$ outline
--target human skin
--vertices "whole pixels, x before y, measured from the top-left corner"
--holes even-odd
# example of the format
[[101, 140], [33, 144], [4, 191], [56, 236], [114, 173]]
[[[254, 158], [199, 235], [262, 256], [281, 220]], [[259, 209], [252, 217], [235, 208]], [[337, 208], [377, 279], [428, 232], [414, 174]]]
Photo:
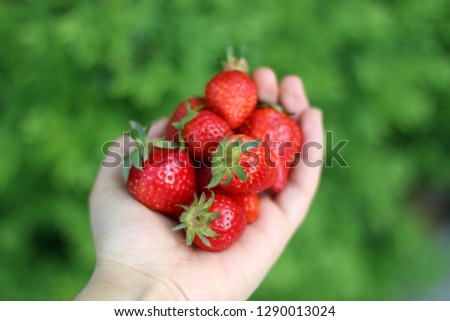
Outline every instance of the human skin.
[[[170, 231], [178, 223], [147, 208], [132, 197], [127, 190], [121, 174], [121, 167], [113, 168], [101, 167], [90, 196], [90, 215], [97, 260], [94, 273], [88, 283], [77, 296], [76, 300], [246, 300], [262, 281], [303, 221], [314, 197], [320, 180], [321, 166], [306, 165], [321, 162], [323, 158], [323, 148], [317, 148], [317, 143], [323, 146], [323, 127], [321, 110], [310, 107], [300, 78], [296, 76], [285, 76], [278, 85], [276, 76], [271, 69], [263, 67], [256, 70], [252, 76], [257, 88], [258, 100], [282, 105], [299, 125], [303, 134], [303, 145], [314, 142], [313, 147], [301, 156], [307, 157], [309, 162], [301, 162], [291, 171], [287, 187], [276, 196], [262, 195], [260, 199], [260, 214], [258, 220], [247, 226], [246, 232], [231, 248], [219, 253], [213, 253], [186, 246], [183, 233]], [[155, 124], [149, 134], [154, 137], [161, 136], [167, 123], [166, 119]], [[121, 146], [116, 152], [124, 154]]]

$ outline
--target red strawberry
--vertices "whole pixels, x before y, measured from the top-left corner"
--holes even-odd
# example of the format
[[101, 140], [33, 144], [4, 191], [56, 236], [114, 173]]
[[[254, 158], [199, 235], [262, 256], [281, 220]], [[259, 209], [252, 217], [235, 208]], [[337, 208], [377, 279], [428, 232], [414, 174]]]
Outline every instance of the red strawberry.
[[201, 195], [201, 193], [207, 191], [211, 191], [217, 194], [217, 193], [222, 194], [226, 194], [226, 193], [220, 185], [218, 185], [212, 188], [208, 189], [207, 190], [207, 186], [211, 183], [212, 175], [211, 168], [207, 166], [203, 165], [196, 169], [197, 195]]
[[259, 139], [270, 143], [271, 149], [275, 155], [275, 160], [277, 171], [277, 176], [274, 184], [271, 189], [276, 193], [280, 192], [286, 186], [291, 165], [295, 159], [296, 154], [300, 151], [302, 135], [300, 130], [296, 123], [286, 114], [273, 108], [265, 108], [261, 109], [255, 109], [239, 128], [238, 131], [255, 139]]
[[210, 111], [206, 110], [201, 110], [199, 111], [191, 109], [181, 121], [173, 124], [173, 126], [181, 132], [183, 139], [187, 144], [188, 150], [195, 160], [206, 160], [209, 158], [210, 154], [224, 137], [232, 133], [228, 124], [218, 116]]
[[177, 205], [189, 204], [192, 200], [196, 190], [196, 181], [195, 170], [187, 152], [172, 148], [165, 149], [157, 147], [152, 147], [148, 153], [148, 144], [146, 131], [140, 125], [133, 123], [132, 137], [139, 143], [139, 149], [132, 153], [131, 157], [134, 162], [133, 166], [130, 170], [127, 181], [127, 186], [129, 191], [133, 197], [151, 209], [176, 218], [181, 214], [183, 209]]
[[[229, 194], [229, 196], [236, 200], [238, 204], [242, 206], [246, 215], [246, 219], [247, 223], [251, 223], [256, 220], [259, 215], [259, 199], [258, 194], [237, 194], [233, 195]], [[202, 166], [196, 170], [197, 176], [197, 195], [201, 195], [202, 192], [211, 191], [217, 194], [227, 195], [227, 194], [220, 185], [218, 185], [208, 190], [206, 187], [210, 182], [212, 178], [211, 168], [206, 166]]]
[[192, 97], [180, 103], [173, 113], [168, 125], [166, 129], [166, 139], [173, 141], [178, 141], [176, 134], [180, 131], [171, 124], [179, 122], [186, 117], [188, 110], [194, 109], [200, 106], [205, 105], [204, 99], [197, 97]]
[[219, 184], [226, 193], [233, 194], [255, 194], [263, 191], [273, 185], [276, 173], [275, 167], [270, 165], [270, 152], [268, 147], [265, 142], [256, 141], [245, 135], [231, 135], [222, 140], [216, 149], [212, 154], [211, 166], [212, 174], [212, 179], [207, 188], [212, 188]]
[[259, 198], [258, 194], [241, 194], [239, 195], [235, 195], [233, 196], [237, 203], [243, 207], [246, 216], [246, 220], [247, 224], [253, 223], [258, 217], [259, 215]]
[[234, 57], [232, 49], [227, 50], [227, 61], [224, 66], [225, 70], [221, 72], [211, 79], [208, 83], [205, 90], [205, 97], [207, 108], [213, 111], [230, 124], [231, 129], [237, 128], [247, 117], [255, 107], [257, 102], [256, 86], [247, 74], [248, 68], [244, 59], [238, 59]]
[[174, 230], [184, 229], [186, 232], [186, 244], [190, 246], [193, 243], [198, 247], [204, 250], [211, 251], [221, 251], [228, 248], [239, 239], [245, 230], [246, 224], [244, 210], [233, 198], [227, 196], [210, 194], [207, 197], [203, 192], [199, 200], [195, 197], [193, 203], [189, 206], [183, 206], [185, 212], [181, 215], [180, 220], [181, 224], [177, 226]]

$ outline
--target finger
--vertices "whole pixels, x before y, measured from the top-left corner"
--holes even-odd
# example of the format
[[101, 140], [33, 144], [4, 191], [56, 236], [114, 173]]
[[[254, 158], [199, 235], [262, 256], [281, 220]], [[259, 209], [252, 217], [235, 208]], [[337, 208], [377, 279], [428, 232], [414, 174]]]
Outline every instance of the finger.
[[323, 138], [322, 112], [318, 109], [312, 108], [307, 108], [300, 116], [299, 122], [303, 135], [303, 145], [301, 154], [299, 158], [299, 163], [295, 164], [291, 171], [288, 184], [286, 187], [275, 199], [278, 204], [289, 220], [296, 226], [302, 221], [316, 192], [319, 182], [323, 160], [323, 151], [324, 147]]
[[[317, 188], [320, 175], [320, 167], [309, 167], [310, 163], [306, 162], [300, 164], [292, 170], [287, 187], [273, 200], [267, 195], [260, 197], [260, 215], [257, 221], [247, 227], [247, 230], [237, 244], [241, 244], [227, 251], [228, 262], [236, 262], [241, 257], [245, 256], [248, 262], [244, 269], [239, 270], [240, 274], [244, 276], [244, 280], [253, 280], [254, 284], [250, 286], [250, 290], [256, 288], [259, 283], [275, 261], [305, 216], [309, 206]], [[307, 108], [300, 116], [299, 122], [303, 132], [305, 145], [308, 146], [312, 143], [323, 145], [323, 135], [322, 116], [319, 109]], [[322, 149], [312, 149], [306, 157], [311, 163], [315, 160], [320, 162], [323, 158]]]
[[296, 119], [309, 105], [305, 90], [302, 82], [300, 78], [292, 75], [293, 76], [287, 76], [282, 79], [280, 85], [279, 100], [281, 105], [289, 112], [294, 114], [292, 117]]
[[255, 70], [252, 77], [255, 83], [257, 90], [258, 100], [269, 103], [276, 104], [278, 97], [278, 88], [276, 76], [274, 72], [270, 68], [262, 67]]
[[153, 124], [152, 125], [149, 131], [149, 138], [153, 138], [162, 137], [164, 134], [167, 126], [169, 122], [169, 120], [168, 118], [164, 118], [160, 120], [159, 120]]
[[[132, 140], [128, 135], [124, 135], [117, 139], [108, 150], [108, 153], [102, 162], [93, 190], [93, 194], [101, 193], [107, 190], [122, 188], [124, 183], [122, 175], [123, 161], [124, 157], [129, 153], [132, 148]], [[169, 119], [163, 119], [153, 124], [149, 132], [149, 137], [158, 137], [162, 136], [167, 125]]]

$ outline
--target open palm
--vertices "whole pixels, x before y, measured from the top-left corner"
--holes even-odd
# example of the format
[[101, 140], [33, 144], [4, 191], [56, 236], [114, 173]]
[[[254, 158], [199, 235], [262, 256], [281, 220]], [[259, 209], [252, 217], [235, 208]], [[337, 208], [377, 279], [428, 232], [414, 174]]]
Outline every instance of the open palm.
[[[290, 238], [302, 221], [316, 192], [320, 176], [320, 166], [309, 167], [302, 161], [291, 173], [289, 183], [285, 190], [274, 198], [267, 195], [262, 196], [260, 202], [260, 216], [257, 221], [247, 227], [246, 232], [231, 248], [219, 253], [206, 252], [193, 247], [186, 247], [183, 233], [170, 231], [178, 223], [162, 215], [150, 210], [135, 200], [128, 192], [121, 176], [121, 168], [101, 168], [91, 195], [90, 204], [91, 220], [97, 257], [96, 270], [90, 282], [80, 294], [77, 299], [148, 299], [235, 300], [247, 299], [260, 283], [280, 254]], [[275, 74], [269, 68], [260, 68], [254, 72], [253, 77], [257, 87], [259, 99], [271, 103], [278, 103], [293, 114], [303, 133], [303, 143], [316, 142], [323, 146], [323, 133], [321, 111], [309, 107], [300, 79], [294, 76], [285, 77], [278, 86]], [[312, 161], [322, 160], [323, 150], [315, 146], [302, 155]], [[150, 135], [160, 137], [167, 122], [163, 120], [153, 126]]]

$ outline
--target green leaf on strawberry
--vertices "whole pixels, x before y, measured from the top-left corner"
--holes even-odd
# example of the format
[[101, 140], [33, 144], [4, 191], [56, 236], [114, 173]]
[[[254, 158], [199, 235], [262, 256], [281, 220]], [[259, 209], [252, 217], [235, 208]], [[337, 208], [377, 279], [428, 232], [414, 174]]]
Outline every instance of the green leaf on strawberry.
[[199, 110], [203, 109], [203, 105], [198, 106], [194, 108], [193, 109], [190, 103], [187, 99], [185, 103], [186, 109], [186, 115], [184, 118], [177, 122], [173, 122], [172, 125], [173, 126], [181, 132], [185, 129], [186, 124], [194, 119], [197, 115]]
[[214, 201], [215, 195], [213, 192], [207, 201], [206, 196], [203, 192], [199, 200], [195, 194], [194, 200], [190, 207], [182, 205], [180, 206], [186, 211], [181, 214], [180, 219], [181, 224], [172, 229], [173, 231], [180, 230], [186, 230], [186, 244], [190, 247], [193, 243], [196, 235], [206, 246], [210, 247], [212, 243], [205, 237], [219, 237], [221, 235], [211, 230], [211, 224], [213, 220], [219, 218], [220, 214], [219, 212], [210, 212], [209, 210]]
[[276, 169], [270, 161], [272, 156], [266, 142], [254, 140], [249, 136], [238, 134], [234, 134], [225, 138], [212, 153], [211, 168], [212, 177], [210, 183], [205, 187], [209, 189], [219, 186], [228, 194], [255, 194], [263, 191], [272, 185], [275, 177]]
[[[216, 186], [221, 182], [223, 187], [227, 185], [233, 180], [234, 174], [243, 182], [247, 181], [248, 176], [245, 170], [240, 166], [241, 154], [252, 150], [260, 145], [261, 141], [259, 140], [249, 140], [242, 143], [242, 137], [239, 137], [235, 140], [231, 140], [227, 137], [221, 141], [216, 149], [212, 154], [213, 159], [211, 163], [212, 167], [212, 179], [206, 188], [212, 188]], [[226, 181], [223, 181], [224, 177]]]
[[245, 230], [246, 226], [246, 219], [244, 210], [234, 198], [220, 194], [208, 193], [202, 193], [199, 200], [196, 196], [190, 206], [181, 206], [185, 211], [181, 214], [180, 219], [181, 223], [172, 230], [184, 230], [186, 233], [186, 244], [190, 245], [194, 244], [201, 249], [209, 251], [222, 251], [229, 247], [241, 237]]

